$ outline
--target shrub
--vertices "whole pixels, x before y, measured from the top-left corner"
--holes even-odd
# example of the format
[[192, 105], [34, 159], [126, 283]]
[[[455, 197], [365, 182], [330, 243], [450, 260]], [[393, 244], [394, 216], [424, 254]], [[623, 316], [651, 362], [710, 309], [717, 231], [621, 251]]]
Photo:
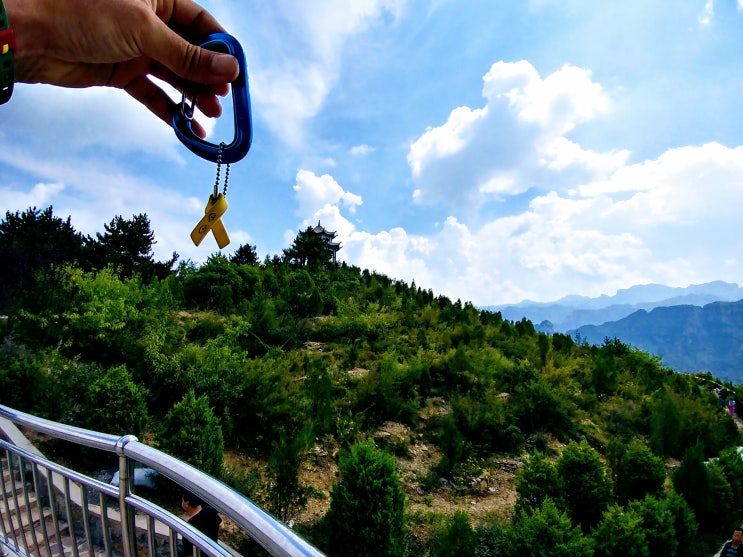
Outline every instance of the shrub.
[[223, 440], [221, 427], [218, 419], [214, 414], [205, 395], [197, 399], [191, 389], [165, 416], [158, 437], [158, 447], [162, 450], [189, 463], [207, 473], [213, 476], [219, 477], [222, 471], [223, 457]]
[[611, 481], [606, 474], [604, 466], [597, 452], [584, 441], [578, 443], [572, 442], [566, 446], [557, 463], [557, 468], [564, 486], [563, 497], [571, 516], [575, 523], [580, 524], [586, 532], [599, 521], [603, 511], [611, 500], [612, 490]]
[[536, 451], [526, 462], [524, 466], [519, 472], [516, 485], [516, 491], [518, 495], [515, 507], [516, 514], [523, 512], [530, 513], [540, 508], [547, 497], [558, 501], [563, 487], [563, 483], [555, 467], [545, 455]]
[[596, 544], [595, 557], [650, 557], [647, 540], [642, 517], [633, 509], [624, 512], [618, 505], [611, 505], [604, 515], [603, 519], [598, 525], [594, 533]]
[[437, 534], [434, 549], [432, 553], [433, 557], [475, 557], [477, 536], [470, 523], [469, 517], [465, 511], [457, 510], [454, 514], [448, 526]]
[[537, 511], [530, 515], [522, 515], [514, 524], [512, 533], [513, 543], [513, 555], [533, 555], [535, 548], [545, 548], [544, 554], [548, 554], [552, 557], [589, 557], [593, 556], [592, 540], [581, 532], [580, 528], [572, 524], [568, 515], [560, 511], [551, 499], [547, 499]]
[[0, 363], [0, 403], [22, 411], [29, 412], [33, 410], [40, 393], [44, 392], [44, 376], [40, 365], [35, 361], [26, 358], [12, 359], [1, 358]]
[[398, 556], [403, 554], [404, 531], [404, 504], [405, 496], [399, 482], [394, 459], [389, 455], [376, 449], [370, 442], [354, 444], [350, 449], [342, 454], [339, 461], [341, 480], [331, 491], [331, 504], [325, 519], [328, 535], [330, 555], [340, 556], [353, 555], [357, 557], [388, 556]]
[[88, 387], [84, 397], [84, 402], [81, 407], [79, 419], [84, 427], [98, 431], [120, 435], [131, 434], [141, 437], [146, 430], [148, 419], [146, 402], [147, 390], [133, 382], [130, 374], [124, 365], [110, 367], [103, 375], [93, 380]]
[[665, 479], [665, 463], [662, 458], [653, 455], [649, 447], [639, 440], [632, 440], [629, 444], [616, 466], [616, 481], [615, 490], [620, 504], [625, 504], [629, 501], [643, 499], [647, 494], [654, 495], [661, 493]]

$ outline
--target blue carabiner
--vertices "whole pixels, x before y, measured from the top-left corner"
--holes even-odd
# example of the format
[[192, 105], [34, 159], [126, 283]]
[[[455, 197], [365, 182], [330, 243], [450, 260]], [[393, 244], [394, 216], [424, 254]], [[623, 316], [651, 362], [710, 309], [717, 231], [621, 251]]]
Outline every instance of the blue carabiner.
[[236, 79], [231, 84], [234, 112], [234, 123], [235, 135], [233, 141], [228, 144], [217, 145], [204, 140], [196, 135], [192, 127], [195, 99], [189, 107], [186, 102], [186, 92], [184, 87], [183, 98], [180, 106], [174, 113], [172, 122], [176, 135], [183, 144], [194, 153], [207, 160], [215, 162], [221, 157], [221, 162], [227, 164], [237, 162], [245, 156], [250, 148], [252, 139], [252, 125], [247, 73], [247, 65], [242, 47], [234, 37], [226, 33], [214, 33], [207, 36], [204, 42], [200, 46], [206, 49], [229, 54], [237, 59], [239, 66], [239, 73]]

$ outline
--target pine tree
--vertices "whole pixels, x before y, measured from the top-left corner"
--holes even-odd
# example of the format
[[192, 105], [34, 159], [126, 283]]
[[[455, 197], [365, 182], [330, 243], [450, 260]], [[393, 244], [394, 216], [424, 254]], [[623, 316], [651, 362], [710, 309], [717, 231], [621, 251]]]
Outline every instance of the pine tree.
[[354, 444], [348, 452], [343, 453], [338, 461], [342, 480], [331, 490], [331, 503], [326, 518], [330, 548], [329, 554], [335, 556], [373, 557], [378, 556], [393, 557], [403, 555], [404, 529], [404, 492], [399, 482], [394, 459], [388, 454], [378, 450], [370, 442]]
[[158, 445], [161, 450], [187, 462], [212, 476], [219, 477], [222, 471], [223, 457], [223, 438], [220, 423], [210, 407], [206, 395], [196, 398], [193, 390], [189, 390], [187, 394], [165, 416], [158, 437]]

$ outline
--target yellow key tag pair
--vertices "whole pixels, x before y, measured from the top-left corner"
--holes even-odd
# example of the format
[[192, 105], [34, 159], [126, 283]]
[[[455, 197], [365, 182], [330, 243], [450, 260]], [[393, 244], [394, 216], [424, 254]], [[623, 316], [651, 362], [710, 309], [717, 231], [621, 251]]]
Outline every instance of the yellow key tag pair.
[[228, 207], [225, 197], [222, 193], [216, 196], [211, 195], [207, 203], [204, 216], [195, 227], [191, 233], [191, 238], [195, 245], [199, 246], [202, 241], [210, 231], [214, 234], [215, 239], [220, 249], [225, 248], [230, 242], [230, 240], [221, 218], [226, 211]]

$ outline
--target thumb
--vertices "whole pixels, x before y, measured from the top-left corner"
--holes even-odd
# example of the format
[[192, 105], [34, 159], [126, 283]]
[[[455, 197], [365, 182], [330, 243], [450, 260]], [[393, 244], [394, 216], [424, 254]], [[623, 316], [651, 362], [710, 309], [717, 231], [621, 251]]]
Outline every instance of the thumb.
[[211, 84], [218, 84], [229, 83], [235, 80], [239, 73], [238, 61], [232, 55], [216, 52], [191, 44], [167, 26], [163, 26], [155, 35], [150, 52], [143, 52], [144, 55], [160, 63], [179, 76], [191, 82]]

